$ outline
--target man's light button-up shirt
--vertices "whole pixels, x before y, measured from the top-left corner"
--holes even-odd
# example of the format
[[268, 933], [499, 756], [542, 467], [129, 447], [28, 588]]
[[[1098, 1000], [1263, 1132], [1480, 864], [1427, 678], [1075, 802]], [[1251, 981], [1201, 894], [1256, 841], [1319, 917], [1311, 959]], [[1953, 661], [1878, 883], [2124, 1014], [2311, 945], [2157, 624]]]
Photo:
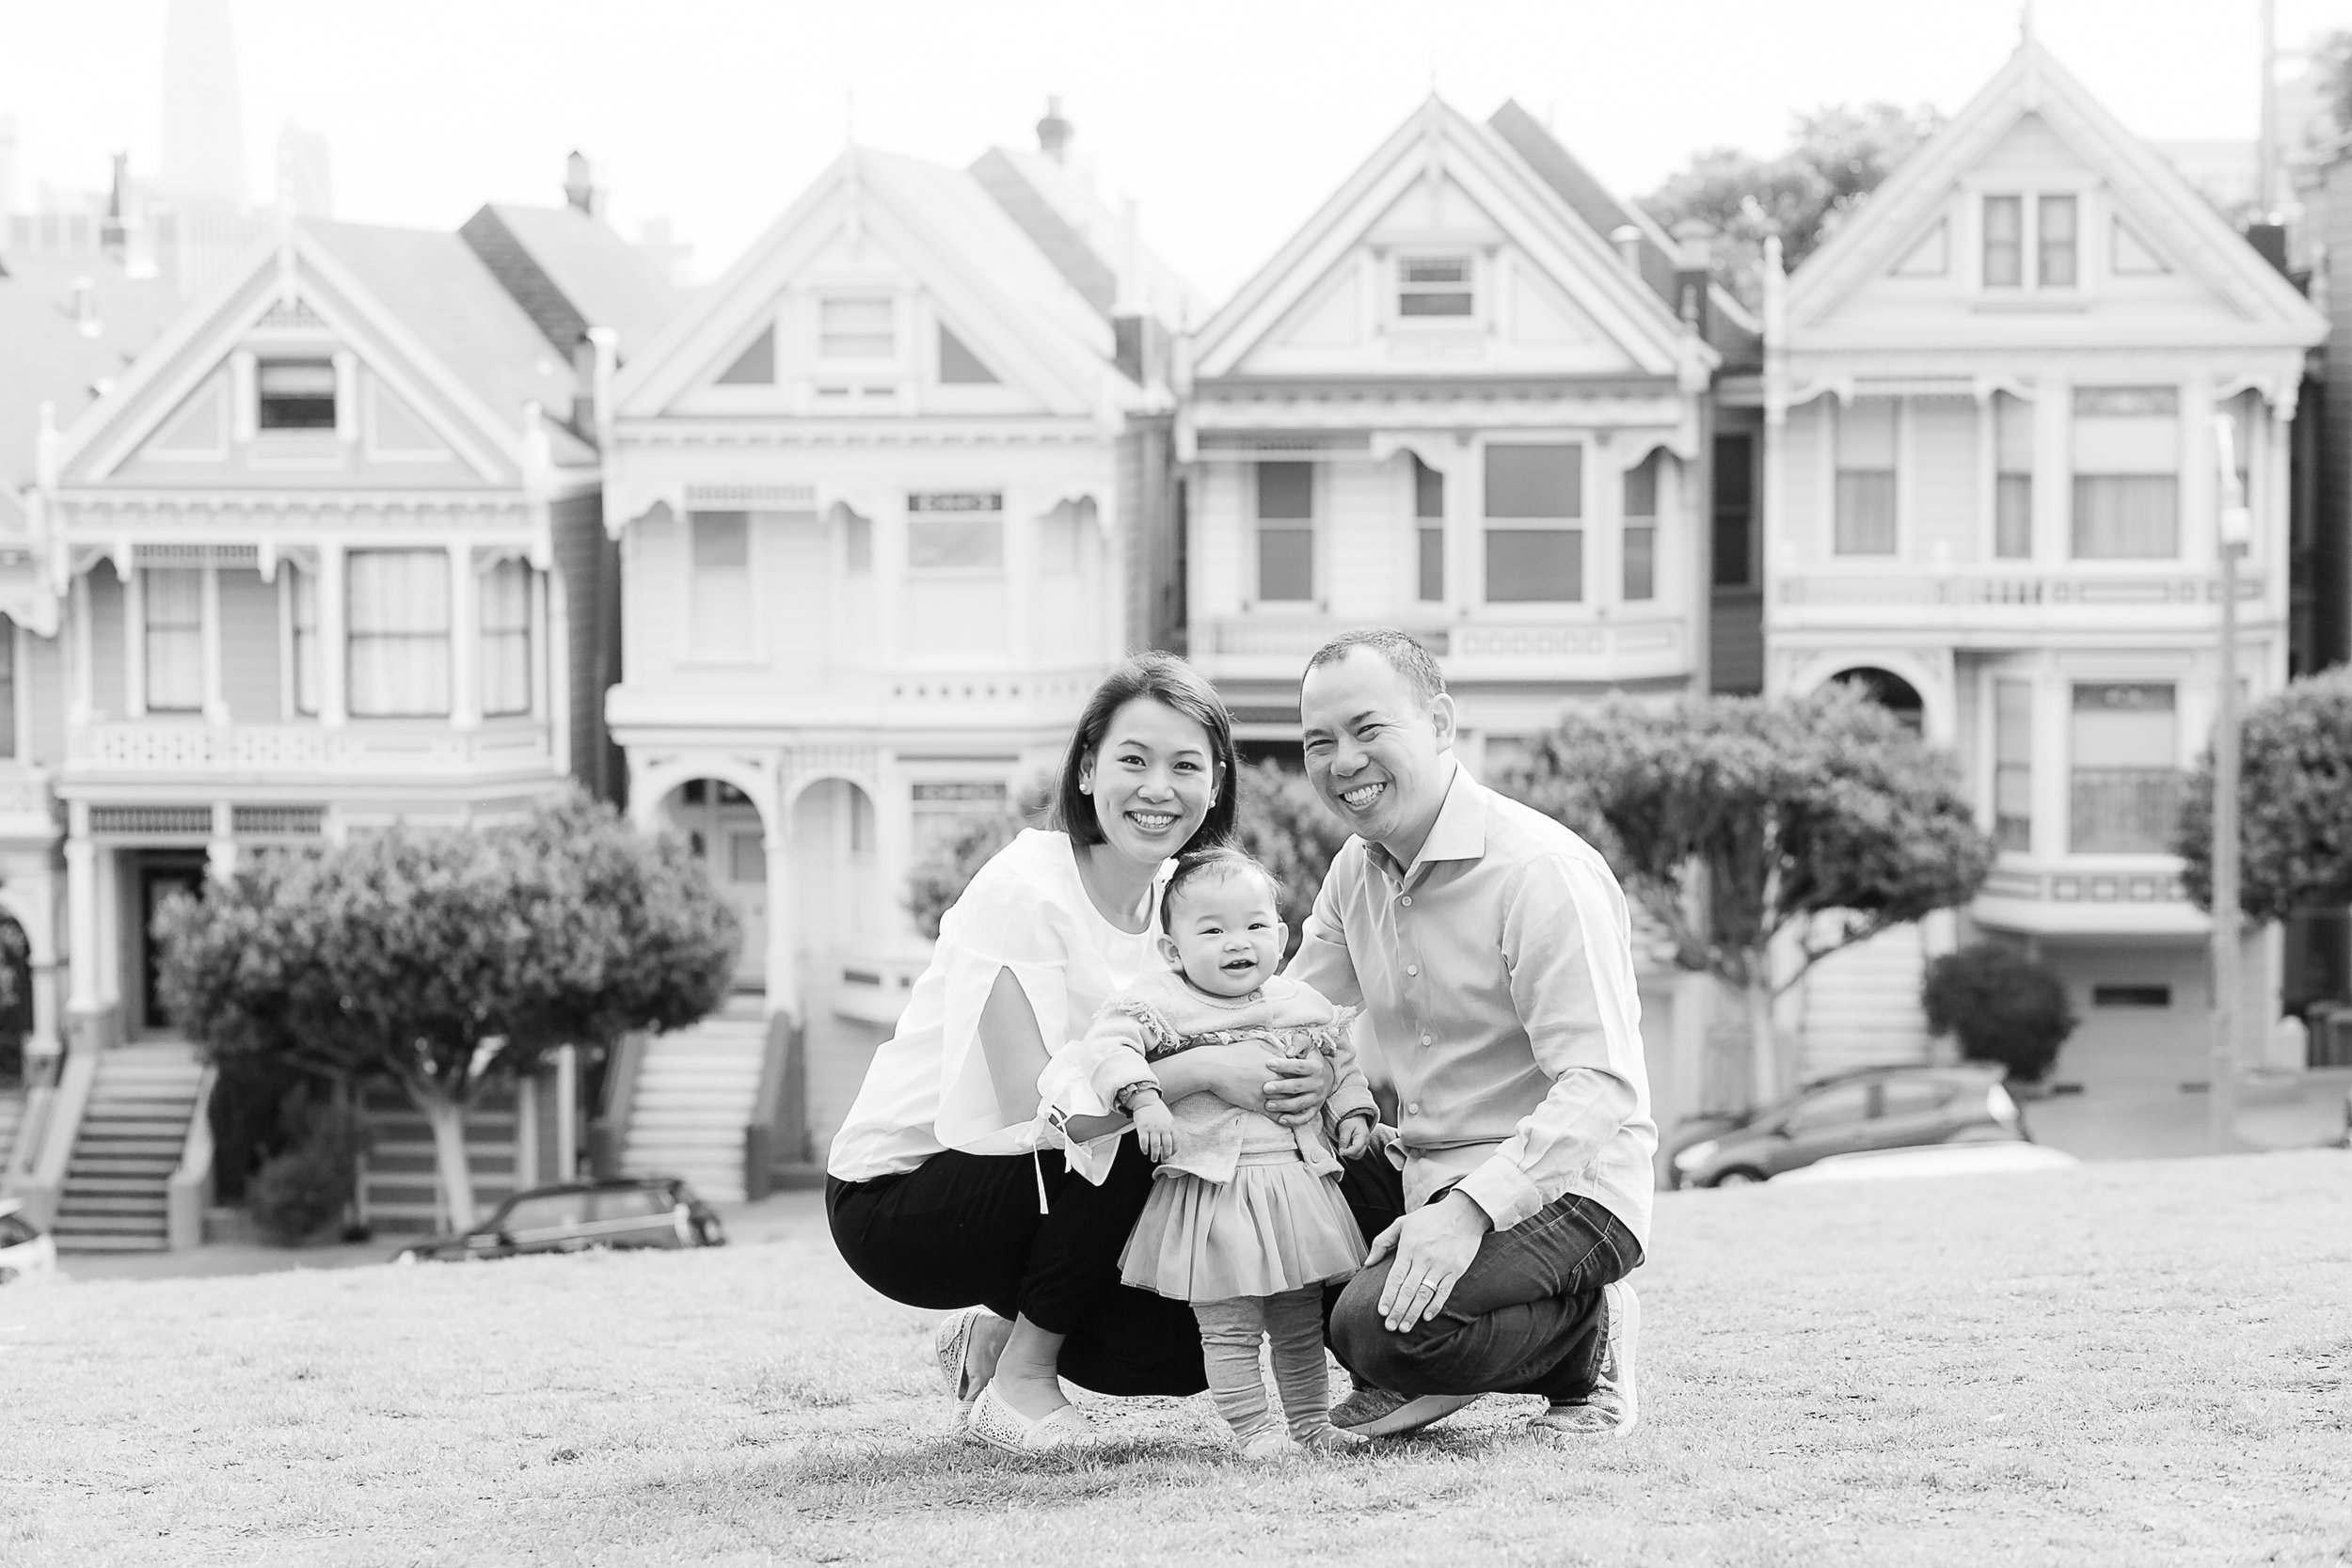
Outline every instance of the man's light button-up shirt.
[[1409, 895], [1400, 895], [1400, 904], [1404, 906], [1409, 907], [1413, 901]]
[[1418, 976], [1418, 966], [1407, 964], [1406, 972], [1408, 976]]
[[1422, 1110], [1418, 1102], [1417, 1102], [1406, 1106], [1408, 1114], [1419, 1115]]

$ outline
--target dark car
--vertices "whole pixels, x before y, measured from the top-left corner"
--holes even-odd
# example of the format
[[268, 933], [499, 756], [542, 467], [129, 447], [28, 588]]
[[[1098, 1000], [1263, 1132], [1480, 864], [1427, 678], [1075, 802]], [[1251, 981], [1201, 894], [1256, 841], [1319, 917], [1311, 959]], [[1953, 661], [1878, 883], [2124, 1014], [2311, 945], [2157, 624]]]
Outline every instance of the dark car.
[[467, 1232], [439, 1235], [401, 1248], [390, 1261], [465, 1260], [604, 1248], [676, 1248], [724, 1244], [724, 1233], [719, 1216], [678, 1178], [657, 1177], [548, 1185], [512, 1196], [485, 1221]]
[[1966, 1065], [1945, 1068], [1904, 1067], [1859, 1069], [1809, 1085], [1788, 1099], [1743, 1119], [1700, 1132], [1674, 1152], [1669, 1163], [1677, 1188], [1730, 1185], [1759, 1181], [1833, 1156], [1889, 1148], [1976, 1141], [2028, 1141], [2020, 1109], [2005, 1086], [1999, 1068]]

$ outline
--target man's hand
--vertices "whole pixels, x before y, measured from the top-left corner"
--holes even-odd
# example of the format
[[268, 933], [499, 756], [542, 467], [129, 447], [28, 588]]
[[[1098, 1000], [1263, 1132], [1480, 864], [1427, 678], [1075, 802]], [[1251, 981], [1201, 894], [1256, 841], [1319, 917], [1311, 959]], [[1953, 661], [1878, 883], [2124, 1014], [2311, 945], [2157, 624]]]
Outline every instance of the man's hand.
[[1375, 1117], [1372, 1112], [1352, 1113], [1338, 1125], [1335, 1139], [1336, 1151], [1343, 1159], [1358, 1159], [1372, 1147]]
[[1319, 1052], [1311, 1051], [1301, 1057], [1293, 1058], [1269, 1050], [1264, 1058], [1265, 1068], [1275, 1076], [1262, 1087], [1264, 1113], [1282, 1125], [1295, 1127], [1307, 1124], [1316, 1118], [1337, 1086], [1338, 1073], [1336, 1067]]
[[1483, 1237], [1492, 1226], [1488, 1215], [1471, 1199], [1456, 1191], [1395, 1221], [1374, 1241], [1367, 1255], [1367, 1267], [1394, 1252], [1396, 1256], [1378, 1304], [1386, 1327], [1399, 1333], [1436, 1317], [1476, 1255]]
[[1176, 1144], [1175, 1126], [1171, 1113], [1156, 1091], [1144, 1091], [1136, 1095], [1132, 1101], [1132, 1116], [1138, 1145], [1144, 1155], [1154, 1164], [1163, 1163], [1174, 1157]]

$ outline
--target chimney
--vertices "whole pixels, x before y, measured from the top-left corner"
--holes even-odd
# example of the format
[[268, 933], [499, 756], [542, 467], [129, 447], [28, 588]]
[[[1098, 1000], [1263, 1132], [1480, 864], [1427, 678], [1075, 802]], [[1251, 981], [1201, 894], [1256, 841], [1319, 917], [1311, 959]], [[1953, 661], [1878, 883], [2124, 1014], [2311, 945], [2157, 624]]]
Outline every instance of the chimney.
[[1678, 251], [1677, 277], [1677, 311], [1685, 325], [1704, 339], [1710, 328], [1709, 288], [1715, 230], [1703, 219], [1692, 216], [1678, 222], [1671, 231]]
[[1627, 265], [1638, 274], [1641, 269], [1641, 257], [1642, 230], [1635, 225], [1629, 223], [1613, 230], [1609, 237]]
[[2284, 224], [2259, 222], [2247, 225], [2244, 233], [2249, 244], [2259, 255], [2283, 276], [2291, 277], [2287, 252], [2287, 232]]
[[96, 337], [102, 329], [94, 280], [86, 275], [72, 279], [70, 285], [72, 316], [78, 331], [85, 337]]
[[564, 190], [567, 205], [588, 215], [595, 216], [597, 204], [591, 166], [584, 154], [575, 149], [566, 159]]
[[1074, 128], [1061, 114], [1061, 98], [1057, 95], [1049, 95], [1047, 113], [1036, 125], [1041, 150], [1058, 164], [1066, 162], [1066, 150]]

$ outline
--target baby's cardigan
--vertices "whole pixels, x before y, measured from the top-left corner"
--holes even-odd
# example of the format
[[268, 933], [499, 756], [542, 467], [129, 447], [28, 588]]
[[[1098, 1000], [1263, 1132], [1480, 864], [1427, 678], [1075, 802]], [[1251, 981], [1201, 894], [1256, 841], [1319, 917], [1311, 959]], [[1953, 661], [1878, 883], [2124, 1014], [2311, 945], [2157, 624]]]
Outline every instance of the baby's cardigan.
[[[1349, 1044], [1347, 1024], [1333, 1005], [1309, 986], [1279, 975], [1248, 998], [1227, 999], [1207, 997], [1171, 970], [1148, 974], [1104, 1005], [1082, 1043], [1078, 1064], [1105, 1105], [1130, 1085], [1158, 1082], [1148, 1063], [1197, 1047], [1263, 1037], [1292, 1058], [1321, 1050], [1339, 1072], [1336, 1089], [1324, 1107], [1324, 1123], [1333, 1127], [1353, 1111], [1376, 1114], [1376, 1106]], [[1176, 1125], [1177, 1154], [1160, 1166], [1162, 1174], [1187, 1173], [1220, 1185], [1232, 1180], [1250, 1124], [1258, 1116], [1203, 1092], [1187, 1096], [1169, 1106]], [[1335, 1175], [1341, 1168], [1318, 1123], [1294, 1128], [1301, 1158], [1319, 1175]]]

